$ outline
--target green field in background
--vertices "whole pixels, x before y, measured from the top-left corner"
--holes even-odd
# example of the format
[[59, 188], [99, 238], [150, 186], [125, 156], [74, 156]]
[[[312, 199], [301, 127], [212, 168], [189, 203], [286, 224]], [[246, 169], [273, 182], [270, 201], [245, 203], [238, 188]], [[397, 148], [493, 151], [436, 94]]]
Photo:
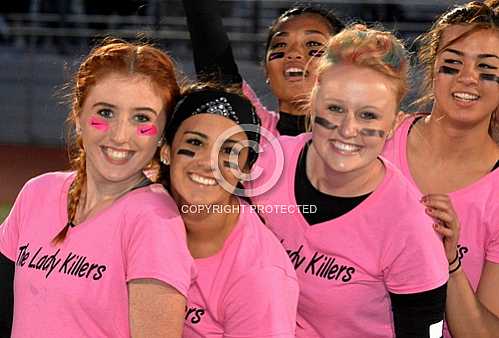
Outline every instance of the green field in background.
[[0, 204], [0, 223], [3, 222], [4, 218], [8, 215], [9, 211], [10, 211], [11, 205], [6, 204], [2, 204], [1, 206]]

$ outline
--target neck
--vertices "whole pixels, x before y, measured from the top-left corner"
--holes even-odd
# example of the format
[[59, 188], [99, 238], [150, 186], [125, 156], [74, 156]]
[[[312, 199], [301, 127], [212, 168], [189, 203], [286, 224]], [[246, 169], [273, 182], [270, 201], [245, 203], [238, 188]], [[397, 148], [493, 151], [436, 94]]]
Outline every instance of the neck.
[[239, 215], [238, 209], [239, 205], [238, 199], [234, 197], [224, 206], [231, 206], [231, 208], [226, 208], [235, 211], [226, 213], [210, 212], [182, 213], [183, 220], [186, 227], [188, 247], [191, 253], [194, 258], [202, 258], [212, 256], [222, 249], [225, 241], [236, 225]]
[[365, 167], [347, 172], [341, 172], [335, 171], [327, 167], [316, 151], [312, 143], [307, 154], [306, 165], [306, 170], [307, 176], [312, 184], [317, 190], [330, 195], [342, 197], [353, 197], [363, 195], [374, 191], [384, 176], [384, 167], [380, 160], [376, 159]]
[[82, 207], [83, 215], [87, 214], [92, 209], [96, 206], [105, 202], [111, 203], [139, 184], [144, 179], [144, 175], [140, 172], [133, 176], [132, 176], [125, 180], [118, 182], [112, 182], [92, 176], [87, 169], [87, 178], [84, 193], [85, 198]]
[[457, 123], [449, 119], [446, 115], [435, 110], [422, 122], [420, 130], [422, 134], [422, 140], [429, 148], [432, 155], [439, 158], [444, 158], [448, 161], [462, 162], [463, 160], [470, 161], [482, 159], [485, 154], [490, 154], [489, 150], [495, 152], [497, 146], [488, 133], [489, 124], [489, 120], [487, 119], [473, 125]]
[[279, 111], [281, 112], [285, 112], [291, 115], [294, 115], [301, 116], [306, 114], [306, 111], [297, 104], [295, 102], [295, 104], [285, 101], [279, 101]]

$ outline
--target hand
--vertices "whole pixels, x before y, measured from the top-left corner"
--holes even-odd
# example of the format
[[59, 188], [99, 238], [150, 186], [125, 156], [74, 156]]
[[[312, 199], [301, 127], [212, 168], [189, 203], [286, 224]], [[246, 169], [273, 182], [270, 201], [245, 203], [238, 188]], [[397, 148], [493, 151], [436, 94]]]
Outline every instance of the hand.
[[445, 194], [429, 194], [422, 197], [421, 201], [426, 208], [425, 210], [427, 214], [435, 220], [434, 228], [439, 234], [443, 236], [443, 242], [447, 258], [449, 262], [453, 261], [456, 257], [458, 240], [459, 240], [460, 224], [456, 213], [452, 205], [450, 198]]

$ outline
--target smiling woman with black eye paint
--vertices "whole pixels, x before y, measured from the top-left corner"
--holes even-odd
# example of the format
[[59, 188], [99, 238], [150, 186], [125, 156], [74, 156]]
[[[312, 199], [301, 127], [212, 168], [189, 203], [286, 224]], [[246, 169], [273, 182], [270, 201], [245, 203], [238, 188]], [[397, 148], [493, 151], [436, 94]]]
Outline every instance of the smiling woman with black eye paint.
[[251, 100], [262, 122], [262, 127], [268, 130], [275, 135], [297, 135], [306, 131], [306, 103], [316, 78], [317, 64], [323, 54], [328, 38], [342, 30], [345, 26], [330, 10], [314, 5], [297, 5], [287, 10], [275, 20], [269, 29], [265, 47], [264, 66], [268, 85], [278, 101], [279, 112], [270, 111], [262, 104], [248, 83], [242, 79], [234, 59], [230, 42], [223, 26], [217, 0], [183, 0], [192, 42], [196, 72], [199, 78], [219, 81], [241, 87], [245, 96]]
[[[182, 100], [178, 103], [166, 132], [166, 143], [162, 151], [162, 177], [181, 211], [187, 232], [187, 242], [198, 272], [197, 277], [189, 289], [183, 337], [217, 338], [228, 337], [251, 338], [258, 337], [295, 338], [296, 310], [299, 290], [295, 272], [282, 246], [277, 239], [262, 222], [253, 208], [234, 193], [239, 183], [239, 175], [250, 170], [257, 158], [258, 153], [243, 145], [250, 141], [258, 145], [260, 121], [250, 102], [245, 98], [213, 84], [195, 84], [183, 90]], [[219, 137], [229, 130], [233, 131], [224, 138]], [[220, 183], [222, 178], [230, 187]]]
[[[446, 283], [448, 277], [447, 264], [441, 241], [419, 201], [416, 190], [391, 163], [380, 157], [383, 147], [395, 127], [399, 105], [407, 90], [408, 62], [403, 44], [390, 32], [370, 29], [362, 25], [353, 25], [331, 38], [318, 68], [318, 78], [311, 94], [312, 132], [293, 137], [279, 136], [284, 154], [283, 171], [276, 185], [263, 194], [252, 198], [257, 205], [315, 205], [316, 212], [285, 213], [274, 211], [261, 213], [267, 225], [280, 239], [295, 267], [300, 285], [300, 295], [297, 319], [297, 338], [332, 337], [440, 338], [442, 334]], [[277, 153], [267, 146], [260, 155], [255, 167], [263, 168], [263, 174], [250, 184], [255, 190], [266, 184], [279, 163]]]
[[497, 337], [499, 330], [499, 295], [497, 288], [499, 281], [499, 147], [491, 135], [497, 135], [497, 116], [499, 108], [499, 33], [498, 0], [468, 3], [443, 14], [423, 37], [420, 58], [426, 69], [426, 99], [432, 101], [433, 107], [430, 115], [420, 114], [408, 119], [400, 126], [392, 140], [387, 143], [384, 153], [420, 190], [427, 213], [434, 218], [435, 228], [443, 236], [450, 272], [447, 295], [446, 316], [449, 332], [446, 327], [445, 337], [463, 338], [470, 337]]

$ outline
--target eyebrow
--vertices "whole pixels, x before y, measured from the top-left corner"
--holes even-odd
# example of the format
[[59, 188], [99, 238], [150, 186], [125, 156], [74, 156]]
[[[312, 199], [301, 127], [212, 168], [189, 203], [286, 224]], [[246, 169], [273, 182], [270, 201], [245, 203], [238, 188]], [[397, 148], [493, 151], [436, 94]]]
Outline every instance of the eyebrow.
[[[97, 102], [91, 107], [93, 108], [98, 106], [102, 106], [110, 108], [117, 109], [117, 106], [109, 103], [103, 102]], [[135, 107], [134, 110], [139, 111], [148, 111], [156, 115], [158, 115], [158, 113], [153, 109], [149, 107]]]
[[202, 133], [194, 131], [188, 131], [184, 132], [184, 135], [187, 134], [193, 134], [205, 139], [208, 139], [208, 136]]
[[[448, 51], [446, 52], [450, 52], [460, 56], [464, 56], [464, 53], [460, 51], [453, 49], [449, 48], [442, 50], [442, 53]], [[489, 54], [485, 53], [486, 54], [480, 54], [476, 57], [481, 58], [495, 58], [499, 59], [499, 58], [497, 55], [493, 54]]]
[[[289, 32], [285, 31], [278, 31], [280, 32], [276, 32], [272, 37], [273, 38], [278, 37], [289, 36]], [[323, 32], [316, 30], [306, 30], [305, 33], [307, 35], [315, 34], [319, 34], [325, 36], [326, 36]]]

